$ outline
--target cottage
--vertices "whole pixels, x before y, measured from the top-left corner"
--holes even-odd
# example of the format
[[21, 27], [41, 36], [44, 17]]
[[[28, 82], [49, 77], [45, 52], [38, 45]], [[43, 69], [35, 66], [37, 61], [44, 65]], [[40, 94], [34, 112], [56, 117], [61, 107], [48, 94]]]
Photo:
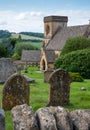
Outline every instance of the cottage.
[[21, 62], [34, 65], [38, 65], [40, 62], [41, 55], [41, 51], [39, 50], [24, 50], [22, 51]]

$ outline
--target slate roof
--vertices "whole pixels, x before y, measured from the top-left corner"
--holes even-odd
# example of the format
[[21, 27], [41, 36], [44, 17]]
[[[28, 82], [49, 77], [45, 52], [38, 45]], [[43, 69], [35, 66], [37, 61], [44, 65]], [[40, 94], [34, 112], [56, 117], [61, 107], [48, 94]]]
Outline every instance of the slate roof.
[[58, 56], [56, 54], [55, 56], [55, 52], [51, 50], [45, 50], [45, 55], [48, 63], [53, 63], [54, 62], [56, 57]]
[[75, 26], [65, 27], [61, 29], [60, 27], [57, 32], [46, 46], [46, 50], [58, 50], [58, 51], [62, 50], [62, 49], [65, 44], [67, 39], [69, 38], [78, 37], [76, 36], [81, 36], [85, 35], [85, 32], [86, 34], [88, 27], [89, 29], [89, 25], [83, 25], [79, 26]]
[[39, 50], [23, 50], [22, 52], [21, 61], [28, 62], [40, 62], [41, 55], [41, 51]]

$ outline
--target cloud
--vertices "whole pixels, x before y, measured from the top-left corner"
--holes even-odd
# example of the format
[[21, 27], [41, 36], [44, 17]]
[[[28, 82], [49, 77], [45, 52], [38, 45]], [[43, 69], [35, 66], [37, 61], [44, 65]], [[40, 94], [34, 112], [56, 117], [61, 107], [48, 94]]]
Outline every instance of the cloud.
[[60, 11], [57, 11], [56, 14], [59, 15], [64, 16], [68, 16], [68, 25], [71, 25], [69, 26], [74, 25], [79, 25], [88, 24], [89, 23], [90, 15], [90, 10], [85, 10], [87, 11], [83, 10], [64, 10]]
[[28, 31], [43, 32], [43, 17], [44, 17], [42, 12], [34, 12], [36, 11], [30, 12], [21, 12], [17, 13], [19, 12], [7, 11], [0, 11], [0, 17], [3, 19], [0, 19], [0, 29], [4, 29], [14, 32]]
[[14, 32], [28, 31], [39, 32], [45, 32], [43, 31], [44, 29], [43, 18], [44, 16], [55, 15], [64, 16], [68, 16], [68, 24], [69, 26], [74, 25], [88, 24], [89, 23], [90, 15], [90, 10], [85, 10], [87, 11], [83, 10], [59, 10], [61, 11], [51, 12], [41, 12], [43, 11], [39, 12], [35, 11], [29, 12], [23, 12], [7, 11], [0, 11], [0, 29], [7, 30]]

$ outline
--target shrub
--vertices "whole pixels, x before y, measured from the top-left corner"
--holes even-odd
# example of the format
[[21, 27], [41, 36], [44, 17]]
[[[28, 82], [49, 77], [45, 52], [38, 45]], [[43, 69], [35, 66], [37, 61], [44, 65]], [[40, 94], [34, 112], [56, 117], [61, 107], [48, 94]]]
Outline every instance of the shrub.
[[8, 49], [5, 45], [0, 44], [0, 58], [3, 57], [7, 57], [11, 54], [10, 53]]
[[90, 48], [90, 39], [85, 37], [77, 37], [73, 38], [70, 38], [67, 40], [65, 45], [62, 50], [61, 55], [63, 55], [69, 53], [73, 51], [80, 50], [88, 48]]
[[71, 77], [73, 82], [83, 82], [85, 80], [83, 78], [79, 73], [69, 72], [70, 76]]
[[19, 54], [15, 53], [14, 53], [12, 57], [14, 60], [19, 60], [20, 58]]
[[65, 55], [62, 55], [58, 58], [56, 60], [54, 66], [55, 64], [55, 68], [62, 68], [68, 71], [69, 72], [79, 72], [82, 77], [85, 78], [89, 79], [90, 77], [90, 49], [86, 49], [82, 50], [74, 51]]

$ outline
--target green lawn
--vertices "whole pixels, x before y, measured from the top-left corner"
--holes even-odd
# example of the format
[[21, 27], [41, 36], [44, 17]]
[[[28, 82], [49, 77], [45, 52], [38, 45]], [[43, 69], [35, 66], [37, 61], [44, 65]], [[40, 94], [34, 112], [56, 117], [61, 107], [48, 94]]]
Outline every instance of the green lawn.
[[[41, 107], [45, 107], [46, 106], [48, 102], [49, 92], [49, 85], [48, 83], [44, 83], [43, 80], [43, 73], [38, 70], [38, 68], [34, 68], [30, 67], [27, 74], [22, 71], [22, 73], [23, 73], [30, 77], [35, 79], [36, 82], [31, 84], [30, 85], [30, 104], [33, 108], [35, 111], [39, 108]], [[65, 106], [65, 108], [68, 108], [71, 112], [71, 110], [80, 109], [90, 109], [90, 80], [84, 80], [84, 82], [80, 83], [79, 82], [75, 82], [71, 83], [70, 92], [70, 106]], [[5, 113], [6, 119], [6, 130], [13, 130], [12, 122], [11, 117], [11, 113], [10, 111], [6, 111]], [[3, 84], [1, 84], [0, 87], [0, 102], [1, 102], [2, 98], [2, 94]], [[81, 87], [86, 87], [87, 89], [87, 91], [81, 91]], [[0, 107], [1, 107], [1, 103], [0, 103]]]

